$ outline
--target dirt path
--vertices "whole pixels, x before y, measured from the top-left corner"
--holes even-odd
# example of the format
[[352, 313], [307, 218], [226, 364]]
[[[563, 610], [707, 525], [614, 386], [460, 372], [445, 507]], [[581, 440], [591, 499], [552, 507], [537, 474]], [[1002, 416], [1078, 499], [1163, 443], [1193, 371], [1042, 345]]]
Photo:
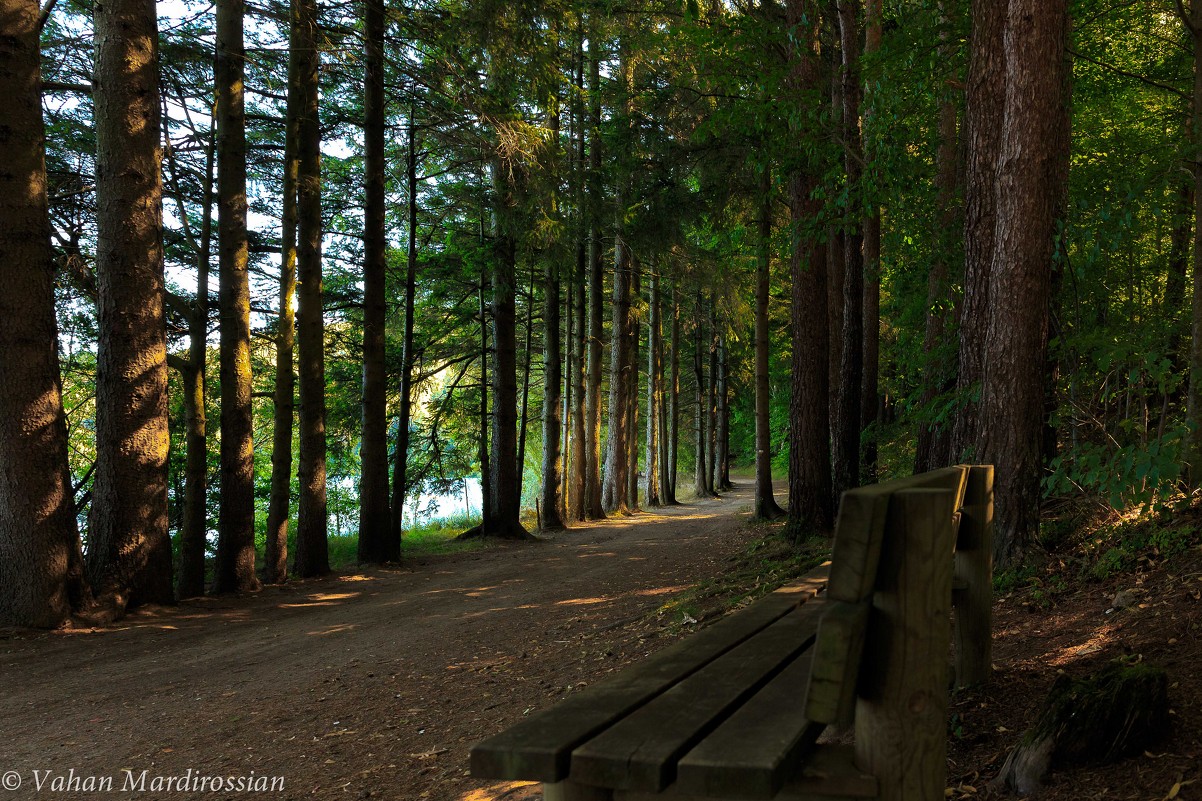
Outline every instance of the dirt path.
[[[110, 630], [0, 638], [0, 776], [0, 801], [45, 798], [233, 798], [240, 794], [196, 790], [200, 776], [242, 777], [251, 785], [282, 776], [285, 790], [257, 795], [277, 799], [379, 798], [460, 801], [525, 798], [535, 791], [508, 785], [487, 785], [466, 777], [467, 749], [476, 740], [663, 645], [676, 635], [652, 614], [671, 594], [719, 573], [746, 540], [751, 497], [749, 486], [717, 500], [575, 528], [544, 543], [429, 558], [396, 570], [376, 570], [267, 589], [251, 598], [206, 599], [139, 613]], [[88, 777], [111, 777], [114, 793], [86, 793]], [[190, 780], [185, 793], [166, 789], [166, 776]], [[122, 793], [130, 770], [136, 792]], [[66, 792], [51, 791], [56, 779], [68, 782]]]

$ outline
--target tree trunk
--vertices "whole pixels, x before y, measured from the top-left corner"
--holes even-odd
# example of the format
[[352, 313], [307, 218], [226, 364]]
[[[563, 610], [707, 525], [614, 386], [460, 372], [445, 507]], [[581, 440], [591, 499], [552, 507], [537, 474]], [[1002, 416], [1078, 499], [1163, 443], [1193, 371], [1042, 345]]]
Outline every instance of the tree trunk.
[[628, 359], [630, 380], [627, 387], [627, 452], [628, 456], [627, 479], [627, 504], [629, 512], [640, 509], [639, 494], [638, 433], [639, 383], [639, 348], [641, 335], [639, 317], [633, 308], [641, 299], [641, 265], [636, 257], [632, 261], [632, 310], [630, 320], [631, 330], [629, 340], [630, 353]]
[[386, 137], [385, 60], [386, 18], [384, 0], [364, 0], [365, 79], [364, 84], [364, 170], [365, 186], [363, 278], [364, 282], [363, 355], [360, 459], [361, 463], [358, 556], [359, 562], [380, 563], [389, 559], [390, 514], [389, 501], [386, 353], [386, 252], [385, 141]]
[[[530, 277], [526, 311], [524, 347], [523, 352], [521, 403], [517, 427], [518, 435], [518, 443], [516, 449], [516, 482], [519, 507], [523, 489], [526, 447], [529, 418], [529, 404], [534, 317], [534, 300], [537, 277], [536, 268], [532, 266]], [[516, 239], [515, 241], [515, 260], [516, 258]]]
[[315, 0], [293, 0], [293, 46], [301, 53], [298, 71], [299, 123], [298, 148], [298, 253], [299, 301], [297, 317], [300, 409], [299, 414], [299, 453], [298, 474], [300, 490], [298, 509], [297, 548], [294, 571], [303, 578], [329, 573], [326, 468], [324, 337], [322, 270], [322, 211], [318, 88], [320, 54], [317, 40], [318, 12]]
[[755, 342], [755, 466], [756, 472], [753, 516], [758, 520], [773, 520], [783, 515], [783, 511], [776, 502], [773, 491], [770, 416], [770, 350], [769, 307], [771, 284], [772, 182], [770, 169], [765, 167], [761, 177], [760, 194], [759, 236], [756, 277]]
[[[816, 180], [803, 166], [789, 179], [790, 218], [803, 234], [796, 239], [791, 262], [791, 317], [793, 336], [792, 379], [790, 402], [790, 450], [788, 534], [797, 540], [817, 530], [828, 531], [832, 520], [830, 429], [828, 413], [829, 353], [827, 317], [826, 252], [814, 235], [804, 233], [818, 213], [821, 204], [812, 197]], [[791, 49], [792, 69], [788, 83], [795, 96], [818, 90], [822, 86], [819, 37], [820, 21], [815, 0], [787, 0], [786, 9], [789, 25], [798, 28]], [[801, 117], [794, 124], [796, 138], [807, 134], [817, 121]]]
[[959, 315], [960, 342], [957, 363], [956, 394], [960, 402], [952, 437], [952, 460], [968, 462], [981, 461], [977, 450], [980, 394], [983, 376], [991, 291], [991, 270], [994, 257], [997, 195], [996, 174], [1000, 150], [1006, 86], [1006, 56], [1003, 40], [1007, 0], [971, 0], [972, 25], [965, 116], [964, 292]]
[[[863, 312], [864, 278], [863, 237], [858, 219], [852, 220], [845, 234], [842, 343], [839, 379], [839, 414], [835, 420], [834, 455], [833, 469], [836, 495], [859, 484], [862, 388], [863, 384]], [[853, 0], [839, 0], [838, 7], [842, 62], [843, 136], [845, 152], [845, 171], [852, 198], [858, 198], [861, 191], [861, 167], [863, 156], [860, 138], [859, 32], [856, 17], [858, 3]]]
[[[488, 397], [489, 387], [488, 356], [489, 352], [487, 308], [486, 304], [487, 278], [482, 274], [479, 289], [479, 308], [481, 348], [480, 355], [480, 371], [481, 375], [479, 421], [479, 459], [481, 467], [481, 489], [482, 493], [481, 516], [481, 531], [491, 531], [492, 516], [491, 509], [491, 473], [489, 461], [490, 446], [489, 439], [490, 418]], [[403, 503], [403, 492], [399, 500]]]
[[678, 504], [677, 491], [679, 435], [680, 358], [679, 360], [680, 332], [679, 305], [675, 283], [671, 295], [671, 312], [672, 316], [670, 370], [667, 405], [668, 446], [667, 451], [667, 475], [664, 482], [665, 502], [671, 505]]
[[[542, 486], [542, 527], [547, 530], [559, 530], [564, 528], [564, 510], [562, 490], [563, 456], [562, 426], [563, 392], [561, 325], [561, 270], [559, 249], [554, 248], [545, 256], [544, 273], [544, 376]], [[554, 166], [558, 153], [560, 116], [557, 110], [553, 114], [551, 123], [553, 148], [552, 161]], [[551, 214], [553, 220], [559, 217], [558, 198], [553, 196]], [[532, 285], [530, 309], [534, 302]], [[558, 171], [552, 166], [552, 174]]]
[[[400, 561], [404, 505], [408, 487], [407, 463], [410, 437], [409, 433], [412, 411], [412, 383], [414, 364], [414, 323], [417, 261], [417, 220], [418, 204], [417, 193], [418, 141], [416, 137], [415, 105], [411, 105], [408, 128], [407, 191], [408, 205], [407, 228], [407, 257], [404, 290], [404, 321], [402, 348], [402, 365], [399, 394], [398, 431], [394, 454], [393, 486], [387, 549], [389, 561]], [[487, 344], [485, 340], [481, 357], [482, 371], [487, 357]], [[482, 307], [480, 325], [485, 326]]]
[[584, 515], [590, 519], [603, 519], [605, 515], [601, 477], [602, 454], [601, 449], [601, 401], [604, 291], [603, 282], [603, 249], [600, 224], [601, 182], [601, 149], [600, 44], [595, 27], [589, 42], [590, 84], [588, 198], [589, 239], [587, 351], [587, 376], [585, 402], [585, 454]]
[[116, 0], [94, 5], [95, 85], [97, 248], [96, 253], [98, 346], [96, 386], [96, 427], [97, 461], [94, 477], [86, 565], [91, 586], [102, 607], [115, 616], [140, 603], [169, 603], [173, 601], [172, 557], [168, 526], [167, 462], [169, 443], [162, 233], [161, 122], [157, 50], [157, 20], [153, 6], [137, 0]]
[[239, 0], [217, 0], [216, 7], [217, 36], [215, 69], [216, 101], [219, 265], [221, 427], [221, 472], [217, 553], [213, 589], [215, 593], [253, 591], [260, 585], [255, 573], [254, 512], [254, 432], [250, 346], [250, 294], [249, 290], [244, 95], [243, 1]]
[[720, 334], [718, 341], [717, 418], [717, 470], [716, 480], [718, 490], [727, 491], [734, 488], [730, 480], [729, 459], [729, 404], [728, 355], [725, 334]]
[[657, 266], [650, 276], [649, 287], [647, 386], [646, 437], [646, 503], [649, 508], [662, 506], [660, 466], [660, 442], [661, 434], [660, 415], [662, 395], [662, 345], [660, 279]]
[[265, 537], [265, 555], [264, 578], [269, 585], [287, 581], [288, 531], [290, 521], [293, 438], [296, 407], [294, 365], [296, 326], [294, 307], [297, 289], [297, 237], [298, 215], [297, 200], [299, 113], [299, 51], [293, 46], [289, 53], [289, 80], [285, 136], [281, 233], [281, 269], [279, 281], [279, 313], [276, 346], [276, 381], [274, 391], [274, 414], [270, 500]]
[[708, 405], [703, 357], [704, 339], [704, 330], [701, 323], [702, 317], [703, 301], [702, 292], [698, 290], [696, 299], [694, 323], [694, 355], [693, 364], [695, 387], [696, 412], [695, 449], [695, 471], [694, 494], [699, 499], [709, 497], [712, 493], [707, 483], [707, 427]]
[[566, 484], [570, 487], [569, 496], [568, 517], [572, 520], [583, 520], [586, 516], [586, 413], [585, 394], [586, 326], [585, 321], [588, 245], [588, 219], [585, 208], [586, 126], [584, 102], [584, 71], [585, 57], [583, 47], [585, 35], [582, 23], [577, 50], [576, 90], [573, 105], [574, 132], [576, 139], [576, 166], [575, 207], [577, 219], [577, 237], [574, 279], [569, 299], [574, 308], [575, 334], [571, 342], [573, 367], [568, 378], [571, 384], [571, 409], [570, 464]]
[[1005, 111], [997, 185], [997, 218], [989, 321], [982, 392], [982, 424], [978, 435], [983, 461], [997, 466], [997, 511], [994, 557], [998, 570], [1017, 564], [1038, 530], [1048, 313], [1057, 206], [1066, 142], [1061, 131], [1067, 14], [1064, 0], [1010, 0], [1004, 40], [1007, 69]]
[[207, 549], [208, 509], [207, 497], [208, 467], [206, 399], [206, 362], [208, 345], [210, 248], [212, 231], [213, 171], [215, 156], [215, 130], [211, 129], [207, 147], [202, 193], [204, 207], [200, 237], [197, 248], [197, 290], [194, 304], [189, 317], [189, 354], [186, 361], [187, 368], [181, 372], [184, 396], [186, 440], [184, 505], [178, 545], [177, 597], [181, 599], [200, 596], [205, 593], [205, 561]]
[[709, 368], [706, 378], [706, 487], [714, 497], [718, 492], [718, 483], [715, 479], [715, 475], [718, 471], [718, 322], [714, 306], [718, 300], [710, 292], [709, 303]]
[[0, 143], [6, 163], [0, 174], [0, 275], [5, 290], [0, 295], [0, 430], [0, 528], [0, 626], [57, 627], [85, 601], [80, 541], [76, 523], [58, 356], [53, 267], [46, 186], [41, 89], [38, 2], [23, 0], [6, 4], [4, 35], [0, 40]]
[[[876, 427], [879, 399], [881, 224], [880, 207], [873, 196], [866, 206], [867, 212], [862, 221], [864, 273], [863, 316], [863, 378], [861, 408], [861, 427], [864, 432], [863, 463], [864, 477], [867, 483], [875, 483], [877, 474], [878, 433]], [[864, 0], [865, 43], [864, 56], [870, 59], [879, 51], [882, 37], [882, 0]], [[874, 151], [876, 139], [874, 105], [876, 98], [874, 94], [865, 105], [863, 126], [867, 134], [863, 149], [865, 162], [872, 171], [876, 169]], [[878, 182], [874, 179], [871, 184], [874, 188]]]
[[1192, 427], [1188, 451], [1188, 480], [1191, 487], [1195, 488], [1202, 484], [1202, 2], [1191, 2], [1187, 18], [1182, 17], [1191, 35], [1193, 47], [1194, 75], [1192, 100], [1193, 142], [1195, 149], [1194, 180], [1194, 208], [1195, 236], [1193, 258], [1193, 280], [1191, 327], [1191, 344], [1189, 354], [1189, 379], [1187, 389], [1187, 421]]

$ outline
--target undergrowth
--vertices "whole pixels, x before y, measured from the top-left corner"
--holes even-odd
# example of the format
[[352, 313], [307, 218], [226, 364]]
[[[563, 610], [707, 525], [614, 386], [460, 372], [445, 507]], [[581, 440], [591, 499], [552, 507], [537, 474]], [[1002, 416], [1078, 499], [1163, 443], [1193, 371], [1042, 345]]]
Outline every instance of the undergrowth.
[[690, 626], [721, 615], [732, 609], [746, 605], [803, 575], [829, 558], [830, 540], [825, 538], [817, 538], [798, 544], [787, 541], [782, 535], [783, 523], [752, 524], [761, 534], [745, 546], [742, 551], [729, 558], [730, 565], [721, 574], [675, 596], [655, 611], [659, 618], [667, 618], [672, 627]]

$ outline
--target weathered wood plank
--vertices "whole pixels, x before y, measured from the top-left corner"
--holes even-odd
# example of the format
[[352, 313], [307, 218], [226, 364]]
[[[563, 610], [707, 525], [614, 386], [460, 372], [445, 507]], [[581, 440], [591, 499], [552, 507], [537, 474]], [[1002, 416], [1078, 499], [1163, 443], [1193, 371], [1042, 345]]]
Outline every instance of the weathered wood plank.
[[677, 684], [572, 752], [570, 778], [579, 783], [621, 789], [662, 790], [675, 779], [677, 760], [687, 752], [814, 641], [819, 617], [817, 604], [806, 604]]
[[889, 497], [899, 491], [918, 488], [948, 489], [955, 493], [957, 508], [965, 490], [968, 468], [964, 466], [955, 466], [851, 490], [843, 493], [837, 517], [828, 595], [832, 600], [858, 603], [871, 595], [879, 562]]
[[471, 775], [480, 778], [558, 782], [568, 778], [569, 758], [572, 749], [754, 635], [816, 595], [826, 584], [829, 561], [790, 584], [629, 668], [522, 721], [471, 748]]
[[811, 748], [824, 726], [807, 720], [802, 705], [798, 703], [809, 676], [812, 650], [802, 654], [678, 762], [675, 787], [678, 791], [714, 797], [761, 799], [771, 799], [795, 771], [798, 761]]
[[856, 765], [862, 770], [878, 777], [882, 801], [942, 801], [946, 779], [947, 657], [950, 644], [950, 626], [952, 561], [948, 558], [953, 548], [952, 514], [957, 498], [953, 490], [906, 489], [891, 497], [888, 526], [863, 660], [856, 709]]
[[[879, 784], [876, 778], [857, 769], [854, 764], [854, 748], [841, 745], [817, 745], [807, 753], [805, 763], [773, 798], [773, 801], [844, 801], [877, 798], [879, 791]], [[642, 791], [614, 791], [614, 801], [713, 801], [715, 796], [695, 792], [685, 787], [678, 781], [661, 793], [650, 793]], [[755, 796], [736, 793], [723, 797], [740, 801], [757, 801]]]
[[834, 601], [829, 602], [820, 624], [813, 656], [813, 665], [806, 695], [805, 711], [810, 720], [823, 724], [836, 724], [842, 726], [850, 723], [854, 712], [856, 687], [871, 601], [867, 598], [856, 604]]

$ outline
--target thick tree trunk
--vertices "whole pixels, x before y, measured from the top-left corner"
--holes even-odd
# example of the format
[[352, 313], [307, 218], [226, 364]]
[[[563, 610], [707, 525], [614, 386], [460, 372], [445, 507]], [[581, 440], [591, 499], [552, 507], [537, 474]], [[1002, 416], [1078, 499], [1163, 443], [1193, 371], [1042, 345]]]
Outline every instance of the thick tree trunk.
[[991, 293], [991, 270], [994, 256], [997, 194], [996, 175], [1000, 149], [1006, 87], [1006, 56], [1003, 40], [1007, 0], [971, 0], [972, 25], [964, 127], [966, 147], [965, 162], [964, 248], [965, 264], [964, 291], [959, 317], [960, 342], [957, 363], [956, 394], [960, 401], [952, 438], [952, 461], [980, 462], [980, 454], [976, 451], [979, 425], [979, 401], [983, 376]]
[[0, 277], [5, 290], [0, 295], [0, 415], [0, 521], [0, 626], [33, 626], [49, 628], [62, 624], [85, 600], [80, 541], [76, 523], [58, 357], [53, 268], [46, 187], [39, 45], [39, 6], [35, 0], [15, 0], [6, 4], [0, 41], [0, 143], [5, 163], [0, 175]]
[[602, 459], [601, 442], [601, 402], [604, 292], [603, 281], [604, 261], [600, 222], [601, 186], [601, 149], [600, 48], [595, 29], [589, 43], [590, 81], [588, 200], [589, 235], [588, 274], [589, 297], [587, 331], [588, 345], [585, 405], [585, 454], [584, 515], [590, 519], [603, 519], [605, 515], [601, 476]]
[[[792, 381], [790, 401], [790, 433], [789, 512], [787, 531], [795, 540], [830, 527], [832, 520], [830, 429], [828, 413], [829, 353], [827, 314], [826, 251], [812, 234], [798, 237], [791, 259], [791, 315], [793, 336]], [[797, 28], [791, 50], [792, 69], [789, 84], [794, 93], [813, 92], [822, 86], [819, 37], [820, 21], [815, 0], [788, 0], [786, 8], [789, 24]], [[821, 204], [812, 198], [815, 180], [804, 166], [789, 180], [789, 197], [792, 222], [804, 231], [817, 215]], [[798, 120], [794, 135], [804, 135], [814, 122]]]
[[86, 563], [89, 580], [101, 606], [116, 616], [141, 603], [169, 603], [173, 601], [172, 558], [168, 529], [167, 460], [169, 445], [165, 318], [163, 304], [162, 195], [156, 13], [153, 5], [142, 0], [117, 0], [94, 5], [96, 53], [95, 90], [97, 243], [98, 341], [96, 389], [96, 457]]
[[770, 169], [765, 168], [761, 177], [760, 194], [759, 236], [756, 277], [755, 340], [755, 461], [754, 518], [760, 520], [773, 520], [783, 515], [783, 511], [776, 502], [773, 491], [770, 416], [770, 349], [769, 308], [771, 285], [772, 182]]
[[603, 482], [602, 502], [606, 512], [627, 514], [627, 473], [629, 461], [628, 444], [628, 383], [630, 379], [628, 359], [630, 352], [628, 341], [630, 329], [631, 283], [631, 256], [628, 246], [619, 233], [615, 243], [615, 257], [608, 424], [608, 434]]
[[208, 476], [207, 421], [206, 407], [206, 361], [208, 345], [210, 248], [212, 231], [213, 169], [215, 157], [215, 131], [211, 131], [207, 147], [202, 193], [204, 207], [197, 251], [197, 291], [189, 319], [189, 353], [182, 373], [185, 414], [185, 484], [183, 513], [178, 544], [177, 597], [181, 599], [203, 595], [205, 591], [205, 561], [207, 549], [208, 509], [207, 494]]
[[385, 175], [386, 103], [384, 90], [386, 21], [384, 0], [364, 0], [365, 79], [364, 88], [365, 207], [364, 212], [364, 284], [361, 461], [358, 557], [359, 562], [380, 563], [389, 560], [390, 519], [387, 432], [387, 382], [385, 362], [386, 313], [386, 246]]
[[[839, 413], [835, 420], [833, 469], [836, 495], [859, 484], [862, 388], [863, 384], [863, 312], [864, 278], [863, 237], [859, 221], [853, 220], [845, 233], [843, 269], [843, 316], [841, 357], [839, 379]], [[862, 151], [860, 133], [859, 31], [856, 18], [857, 2], [853, 0], [839, 0], [838, 5], [842, 65], [843, 133], [845, 172], [853, 199], [861, 193]]]
[[221, 469], [218, 540], [213, 589], [215, 593], [253, 591], [260, 585], [255, 573], [254, 513], [254, 432], [250, 346], [250, 296], [249, 292], [244, 93], [243, 0], [217, 0], [216, 7], [217, 36], [215, 70], [216, 100], [219, 267], [221, 426]]
[[320, 146], [321, 138], [318, 104], [319, 51], [317, 41], [318, 14], [316, 0], [293, 0], [293, 46], [301, 52], [298, 79], [299, 96], [298, 175], [298, 254], [299, 300], [297, 318], [300, 409], [299, 414], [299, 453], [298, 474], [300, 490], [298, 509], [297, 544], [294, 570], [301, 578], [329, 573], [326, 468], [324, 337], [322, 270], [322, 212]]
[[294, 366], [296, 327], [294, 305], [297, 289], [297, 237], [298, 215], [297, 199], [299, 114], [299, 50], [290, 47], [289, 60], [289, 81], [285, 136], [281, 233], [281, 269], [279, 281], [279, 312], [276, 345], [276, 377], [274, 401], [271, 490], [265, 537], [264, 580], [271, 585], [287, 581], [288, 531], [290, 522], [293, 439], [296, 406]]
[[[402, 345], [402, 368], [400, 380], [397, 442], [395, 446], [391, 505], [387, 548], [389, 561], [400, 561], [403, 524], [403, 512], [408, 486], [408, 473], [407, 468], [412, 410], [412, 383], [414, 364], [414, 324], [417, 259], [417, 222], [418, 202], [417, 193], [418, 141], [416, 136], [415, 107], [411, 105], [408, 128], [407, 191], [408, 205], [407, 228], [408, 239], [404, 294], [404, 323]], [[487, 358], [486, 343], [481, 357], [482, 371]], [[485, 326], [482, 308], [480, 325]]]
[[1057, 206], [1067, 153], [1061, 127], [1064, 92], [1065, 38], [1067, 19], [1065, 0], [1010, 0], [1004, 40], [1007, 69], [1005, 111], [997, 185], [997, 220], [982, 398], [982, 422], [978, 440], [983, 461], [997, 466], [997, 512], [994, 555], [999, 570], [1017, 563], [1038, 532], [1041, 470], [1041, 456], [1048, 315]]

